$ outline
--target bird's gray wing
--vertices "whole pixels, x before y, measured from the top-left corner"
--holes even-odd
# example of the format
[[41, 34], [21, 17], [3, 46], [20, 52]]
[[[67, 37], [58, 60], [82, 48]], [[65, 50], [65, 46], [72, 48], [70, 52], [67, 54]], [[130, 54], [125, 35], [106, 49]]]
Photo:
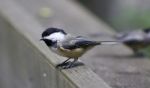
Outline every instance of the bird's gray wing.
[[101, 42], [93, 41], [89, 40], [81, 36], [77, 36], [77, 37], [66, 40], [62, 45], [63, 48], [73, 50], [71, 49], [82, 48], [86, 48], [92, 46], [99, 45], [100, 43]]

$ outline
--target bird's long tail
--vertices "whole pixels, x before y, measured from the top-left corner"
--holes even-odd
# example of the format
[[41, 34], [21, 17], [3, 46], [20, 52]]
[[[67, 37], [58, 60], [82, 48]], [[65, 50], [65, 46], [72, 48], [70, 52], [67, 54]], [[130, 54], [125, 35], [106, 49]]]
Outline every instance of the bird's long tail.
[[118, 41], [98, 41], [100, 45], [115, 45], [121, 43]]

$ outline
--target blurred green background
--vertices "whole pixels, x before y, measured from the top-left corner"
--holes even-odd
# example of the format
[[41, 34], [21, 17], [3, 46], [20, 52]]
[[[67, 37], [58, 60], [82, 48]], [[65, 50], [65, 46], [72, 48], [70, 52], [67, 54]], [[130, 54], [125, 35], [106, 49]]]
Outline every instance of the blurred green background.
[[[118, 31], [118, 32], [122, 31], [126, 31], [135, 30], [141, 28], [145, 28], [150, 27], [150, 0], [77, 0], [81, 3], [86, 7], [92, 12], [98, 16], [96, 17], [98, 17], [108, 24], [110, 26], [116, 30], [114, 31]], [[145, 55], [150, 57], [150, 46], [149, 48], [141, 50]]]

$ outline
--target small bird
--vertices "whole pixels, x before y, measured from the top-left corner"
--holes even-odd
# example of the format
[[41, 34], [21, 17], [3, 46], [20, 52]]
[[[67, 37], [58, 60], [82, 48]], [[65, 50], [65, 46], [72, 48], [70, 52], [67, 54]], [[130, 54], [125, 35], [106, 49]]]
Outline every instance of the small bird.
[[[115, 41], [93, 41], [81, 36], [74, 36], [67, 33], [62, 29], [56, 28], [47, 28], [42, 34], [42, 38], [40, 40], [44, 41], [46, 44], [50, 49], [52, 51], [57, 54], [61, 56], [67, 57], [68, 59], [61, 63], [56, 66], [57, 67], [61, 67], [65, 69], [73, 67], [74, 64], [78, 59], [80, 57], [89, 50], [93, 48], [93, 47], [97, 45], [110, 44], [110, 45], [118, 43]], [[67, 63], [70, 59], [75, 59], [69, 64], [67, 64]]]
[[135, 55], [139, 56], [143, 56], [143, 54], [138, 51], [140, 50], [149, 46], [150, 46], [150, 28], [145, 28], [144, 30], [140, 30], [132, 31], [124, 33], [120, 33], [116, 35], [115, 36], [116, 39], [121, 42], [128, 46], [128, 47], [132, 49], [135, 54]]

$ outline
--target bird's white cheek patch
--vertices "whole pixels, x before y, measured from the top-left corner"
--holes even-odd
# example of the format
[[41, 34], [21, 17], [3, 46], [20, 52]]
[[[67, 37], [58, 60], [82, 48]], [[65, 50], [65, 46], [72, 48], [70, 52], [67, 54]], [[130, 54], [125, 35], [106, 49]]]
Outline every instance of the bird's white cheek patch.
[[56, 40], [60, 41], [64, 40], [65, 36], [65, 35], [59, 32], [58, 33], [54, 33], [50, 35], [45, 37], [45, 39], [53, 40], [56, 41]]

